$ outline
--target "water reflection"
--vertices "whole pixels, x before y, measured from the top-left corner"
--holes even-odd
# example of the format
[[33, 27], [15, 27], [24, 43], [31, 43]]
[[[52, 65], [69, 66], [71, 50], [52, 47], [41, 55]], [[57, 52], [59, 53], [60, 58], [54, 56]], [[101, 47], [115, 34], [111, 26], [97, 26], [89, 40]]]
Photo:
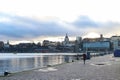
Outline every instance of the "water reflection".
[[67, 62], [73, 62], [71, 61], [75, 59], [76, 58], [72, 55], [40, 55], [38, 56], [31, 57], [21, 58], [12, 58], [0, 59], [0, 71], [1, 73], [7, 70], [7, 71], [12, 72], [17, 72], [21, 71], [28, 70], [36, 68], [40, 68], [50, 65], [55, 65]]

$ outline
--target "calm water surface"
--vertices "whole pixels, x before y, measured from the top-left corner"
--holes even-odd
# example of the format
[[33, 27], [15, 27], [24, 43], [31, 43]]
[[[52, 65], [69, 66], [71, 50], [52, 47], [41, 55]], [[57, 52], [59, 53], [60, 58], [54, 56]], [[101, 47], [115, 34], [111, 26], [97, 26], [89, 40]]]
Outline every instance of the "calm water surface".
[[30, 53], [24, 53], [20, 54], [19, 52], [19, 54], [7, 53], [6, 54], [0, 53], [0, 73], [1, 75], [4, 71], [8, 71], [12, 73], [17, 72], [28, 70], [39, 68], [45, 67], [49, 65], [55, 65], [67, 62], [73, 62], [71, 61], [76, 59], [75, 55], [77, 55], [73, 53], [68, 55], [69, 54], [53, 54], [55, 53], [48, 54], [44, 53], [46, 54], [38, 53], [39, 54]]

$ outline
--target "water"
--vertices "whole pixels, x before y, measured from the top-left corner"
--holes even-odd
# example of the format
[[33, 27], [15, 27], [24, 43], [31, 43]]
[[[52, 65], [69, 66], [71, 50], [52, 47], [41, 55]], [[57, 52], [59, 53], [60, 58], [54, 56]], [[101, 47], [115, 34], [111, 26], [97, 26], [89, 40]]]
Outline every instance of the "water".
[[44, 53], [46, 54], [38, 53], [39, 54], [31, 53], [19, 53], [15, 54], [11, 53], [5, 53], [7, 54], [0, 53], [0, 74], [3, 74], [4, 71], [7, 71], [12, 73], [28, 70], [35, 69], [44, 67], [54, 65], [61, 64], [67, 62], [73, 62], [71, 61], [76, 59], [75, 56], [77, 54], [73, 53], [68, 53], [70, 54], [66, 53], [67, 54], [63, 53], [57, 53], [59, 54], [51, 53]]

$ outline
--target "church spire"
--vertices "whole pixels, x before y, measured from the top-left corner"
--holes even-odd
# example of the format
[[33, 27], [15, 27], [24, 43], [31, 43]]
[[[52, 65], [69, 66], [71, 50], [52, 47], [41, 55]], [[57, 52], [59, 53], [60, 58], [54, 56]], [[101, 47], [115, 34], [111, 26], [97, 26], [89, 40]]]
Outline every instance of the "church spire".
[[65, 38], [68, 38], [67, 32]]
[[64, 40], [65, 44], [68, 44], [69, 42], [69, 38], [67, 34], [67, 32]]

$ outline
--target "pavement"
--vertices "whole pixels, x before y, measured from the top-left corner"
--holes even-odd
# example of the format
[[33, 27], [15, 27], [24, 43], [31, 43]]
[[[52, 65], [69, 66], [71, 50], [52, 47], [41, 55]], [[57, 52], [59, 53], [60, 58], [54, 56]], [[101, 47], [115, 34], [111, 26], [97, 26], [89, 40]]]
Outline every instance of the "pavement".
[[0, 80], [120, 80], [120, 58], [116, 58], [112, 56], [114, 55], [112, 54], [108, 55], [96, 57], [93, 57], [89, 60], [86, 61], [86, 64], [84, 64], [82, 60], [77, 61], [69, 63], [67, 63], [63, 64], [50, 67], [42, 68], [34, 70], [26, 71], [12, 74], [8, 76], [2, 77], [0, 77]]

